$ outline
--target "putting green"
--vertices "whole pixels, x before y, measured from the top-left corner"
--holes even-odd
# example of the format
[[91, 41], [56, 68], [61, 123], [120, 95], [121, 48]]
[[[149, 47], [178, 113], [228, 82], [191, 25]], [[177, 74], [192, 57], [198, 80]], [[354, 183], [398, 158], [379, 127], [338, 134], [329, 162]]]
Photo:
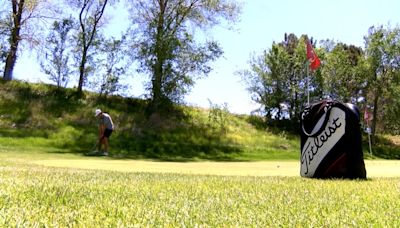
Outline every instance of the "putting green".
[[[104, 170], [126, 172], [146, 172], [169, 173], [195, 174], [204, 175], [223, 175], [246, 176], [299, 176], [299, 162], [295, 161], [272, 161], [250, 162], [164, 162], [154, 161], [132, 160], [113, 160], [105, 158], [90, 158], [86, 159], [68, 159], [42, 160], [32, 161], [34, 164], [53, 167], [58, 167], [87, 169]], [[367, 177], [400, 177], [400, 160], [366, 160]]]

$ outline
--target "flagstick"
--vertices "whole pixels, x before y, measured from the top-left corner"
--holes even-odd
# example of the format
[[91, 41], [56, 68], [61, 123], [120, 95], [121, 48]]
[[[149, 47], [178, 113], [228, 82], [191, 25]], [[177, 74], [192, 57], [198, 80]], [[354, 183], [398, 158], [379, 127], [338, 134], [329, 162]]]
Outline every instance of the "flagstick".
[[372, 150], [371, 135], [371, 130], [369, 126], [369, 120], [367, 120], [368, 135], [369, 143], [369, 150], [371, 156], [372, 154]]
[[307, 106], [311, 105], [310, 104], [310, 100], [309, 87], [309, 69], [308, 65], [309, 61], [307, 61], [306, 64], [306, 82], [307, 98]]
[[372, 155], [372, 148], [371, 139], [371, 135], [372, 134], [368, 133], [369, 141], [369, 145], [370, 155]]

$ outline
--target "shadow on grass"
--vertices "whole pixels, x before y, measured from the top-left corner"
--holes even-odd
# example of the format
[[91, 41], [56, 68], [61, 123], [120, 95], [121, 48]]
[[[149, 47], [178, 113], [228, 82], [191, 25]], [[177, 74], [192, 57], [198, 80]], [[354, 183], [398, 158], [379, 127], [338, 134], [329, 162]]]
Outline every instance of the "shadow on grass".
[[[109, 140], [110, 146], [110, 157], [117, 159], [149, 159], [163, 161], [179, 161], [183, 162], [188, 161], [202, 160], [225, 161], [237, 161], [236, 155], [242, 153], [242, 148], [238, 145], [227, 139], [226, 134], [212, 127], [205, 124], [195, 124], [189, 119], [180, 113], [169, 113], [168, 117], [155, 115], [148, 118], [138, 116], [134, 117], [136, 121], [133, 125], [129, 120], [122, 120], [122, 115], [115, 116], [121, 126], [114, 131]], [[71, 153], [80, 154], [84, 154], [92, 151], [97, 143], [97, 126], [96, 121], [92, 116], [92, 120], [85, 124], [77, 123], [68, 123], [80, 134], [73, 142], [65, 143], [61, 148]]]
[[[197, 160], [230, 161], [236, 160], [234, 155], [242, 152], [238, 145], [230, 144], [226, 142], [222, 142], [221, 138], [216, 135], [209, 135], [199, 134], [200, 130], [191, 128], [189, 129], [182, 129], [166, 131], [168, 130], [154, 132], [154, 131], [141, 132], [141, 134], [137, 134], [124, 132], [115, 132], [110, 138], [110, 156], [115, 159], [150, 159], [162, 161], [180, 161], [180, 162]], [[89, 152], [96, 143], [96, 141], [89, 142], [86, 140], [81, 140], [71, 147], [71, 152], [79, 153], [83, 154]]]
[[0, 129], [0, 136], [3, 137], [18, 138], [37, 137], [47, 138], [50, 133], [48, 132], [50, 131], [35, 129], [30, 129], [10, 128], [2, 128], [4, 129]]
[[[382, 136], [378, 136], [376, 139], [376, 144], [372, 146], [372, 155], [374, 158], [391, 159], [400, 159], [400, 147], [387, 138]], [[368, 138], [366, 135], [363, 138], [364, 146], [363, 144], [364, 151], [369, 151]]]
[[79, 113], [79, 109], [84, 105], [81, 99], [77, 97], [75, 91], [71, 89], [62, 89], [55, 86], [42, 84], [32, 84], [16, 81], [6, 82], [0, 82], [0, 133], [2, 136], [18, 138], [29, 137], [39, 137], [48, 138], [61, 127], [64, 123], [62, 122], [64, 114], [75, 113]]
[[36, 146], [29, 142], [24, 142], [24, 138], [37, 138], [38, 145], [42, 146], [48, 144], [50, 148], [60, 148], [53, 153], [62, 153], [83, 154], [92, 150], [97, 140], [97, 124], [92, 111], [97, 107], [109, 112], [118, 126], [110, 139], [110, 146], [112, 154], [117, 158], [138, 158], [180, 161], [203, 159], [222, 161], [234, 160], [235, 154], [241, 153], [241, 148], [228, 139], [225, 132], [206, 122], [201, 122], [191, 119], [180, 107], [172, 107], [163, 113], [149, 115], [147, 111], [148, 101], [137, 99], [125, 98], [118, 96], [100, 97], [96, 94], [86, 93], [82, 97], [77, 96], [74, 89], [62, 89], [55, 86], [42, 84], [34, 84], [16, 81], [5, 82], [0, 80], [0, 136], [23, 139], [17, 142], [19, 147], [28, 146]]

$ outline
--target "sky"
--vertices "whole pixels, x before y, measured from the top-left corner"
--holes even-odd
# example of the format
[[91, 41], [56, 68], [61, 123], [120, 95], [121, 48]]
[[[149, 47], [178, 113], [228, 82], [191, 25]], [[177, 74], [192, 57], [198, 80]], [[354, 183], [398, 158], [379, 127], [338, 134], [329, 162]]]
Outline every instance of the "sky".
[[[206, 78], [198, 80], [190, 92], [185, 98], [185, 102], [190, 105], [209, 108], [211, 103], [215, 105], [226, 105], [230, 112], [242, 114], [249, 114], [260, 106], [252, 101], [244, 83], [236, 72], [248, 68], [248, 63], [252, 55], [260, 55], [271, 47], [273, 42], [282, 42], [285, 33], [293, 33], [299, 37], [304, 33], [318, 41], [328, 39], [338, 42], [364, 47], [364, 38], [371, 26], [381, 25], [394, 27], [400, 24], [400, 0], [337, 0], [333, 1], [323, 0], [249, 0], [244, 2], [240, 21], [235, 25], [233, 30], [217, 27], [207, 32], [207, 36], [212, 37], [220, 43], [225, 54], [212, 64], [213, 70]], [[35, 60], [36, 54], [23, 53], [16, 65], [14, 72], [14, 77], [21, 80], [46, 82], [46, 76], [44, 76]], [[129, 94], [134, 97], [140, 97], [144, 94], [143, 83], [147, 81], [146, 77], [137, 77], [131, 81], [132, 87]], [[124, 14], [114, 14], [113, 24], [109, 25], [110, 33], [117, 33], [122, 21], [127, 21]]]

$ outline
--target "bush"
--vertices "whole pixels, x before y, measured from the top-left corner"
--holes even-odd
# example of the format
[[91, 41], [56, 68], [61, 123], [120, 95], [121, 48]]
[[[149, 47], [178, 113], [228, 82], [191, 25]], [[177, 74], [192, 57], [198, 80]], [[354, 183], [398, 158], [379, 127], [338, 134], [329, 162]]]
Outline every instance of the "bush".
[[59, 129], [56, 133], [52, 134], [51, 133], [50, 139], [52, 142], [54, 146], [65, 147], [69, 147], [75, 145], [80, 138], [82, 138], [82, 131], [80, 131], [71, 126], [64, 126], [66, 127], [59, 128]]

